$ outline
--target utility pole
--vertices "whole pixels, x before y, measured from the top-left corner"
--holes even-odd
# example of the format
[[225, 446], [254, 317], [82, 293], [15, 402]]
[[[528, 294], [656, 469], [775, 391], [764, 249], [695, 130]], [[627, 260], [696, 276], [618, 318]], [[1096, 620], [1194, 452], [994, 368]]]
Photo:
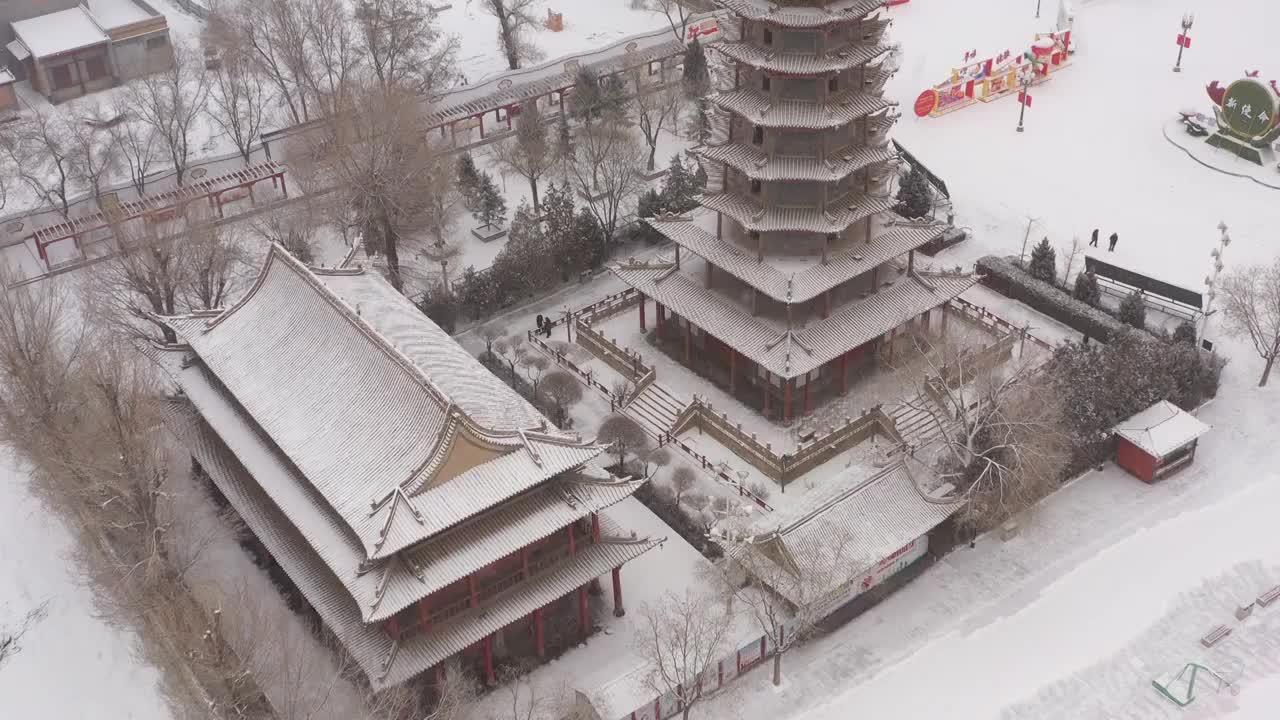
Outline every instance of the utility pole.
[[1043, 0], [1037, 0], [1036, 13], [1035, 17], [1038, 19], [1040, 18], [1041, 10], [1041, 1]]
[[1189, 48], [1191, 41], [1188, 34], [1194, 23], [1194, 13], [1184, 13], [1181, 22], [1182, 33], [1178, 36], [1177, 41], [1179, 48], [1177, 59], [1173, 70], [1176, 74], [1181, 72], [1180, 65], [1184, 49]]
[[1220, 236], [1217, 246], [1210, 252], [1213, 259], [1213, 267], [1211, 275], [1207, 276], [1204, 281], [1207, 288], [1206, 292], [1207, 300], [1204, 307], [1200, 329], [1197, 339], [1197, 346], [1202, 345], [1207, 330], [1208, 318], [1213, 312], [1212, 305], [1217, 293], [1218, 279], [1224, 267], [1223, 255], [1226, 248], [1231, 242], [1227, 226], [1224, 221], [1219, 223], [1218, 228], [1220, 232]]

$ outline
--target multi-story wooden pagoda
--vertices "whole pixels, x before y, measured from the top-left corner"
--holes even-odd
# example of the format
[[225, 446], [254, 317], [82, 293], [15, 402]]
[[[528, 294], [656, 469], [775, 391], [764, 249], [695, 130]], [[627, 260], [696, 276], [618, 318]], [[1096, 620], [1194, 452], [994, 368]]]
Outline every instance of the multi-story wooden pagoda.
[[379, 276], [359, 270], [310, 269], [275, 247], [246, 297], [224, 311], [163, 318], [182, 342], [154, 353], [180, 389], [168, 407], [168, 425], [333, 633], [362, 667], [375, 689], [398, 685], [462, 653], [492, 683], [495, 655], [520, 644], [532, 656], [544, 655], [545, 614], [584, 637], [590, 626], [588, 591], [611, 575], [615, 615], [623, 612], [620, 566], [658, 544], [620, 528], [604, 510], [630, 496], [642, 481], [616, 479], [595, 464], [603, 448], [551, 428], [537, 410], [489, 372]]
[[613, 269], [620, 278], [657, 304], [657, 330], [667, 336], [681, 332], [684, 359], [784, 423], [809, 410], [822, 393], [847, 392], [849, 374], [900, 327], [947, 303], [973, 284], [972, 276], [917, 273], [913, 251], [939, 236], [945, 228], [928, 221], [891, 220], [889, 188], [897, 159], [889, 147], [889, 133], [898, 116], [882, 89], [892, 73], [892, 48], [884, 42], [889, 20], [878, 16], [884, 0], [850, 0], [771, 3], [764, 0], [718, 0], [738, 17], [738, 38], [711, 46], [732, 62], [734, 87], [708, 96], [721, 131], [699, 153], [710, 182], [701, 202], [704, 209], [689, 217], [659, 217], [650, 224], [676, 245], [673, 263], [625, 263]]

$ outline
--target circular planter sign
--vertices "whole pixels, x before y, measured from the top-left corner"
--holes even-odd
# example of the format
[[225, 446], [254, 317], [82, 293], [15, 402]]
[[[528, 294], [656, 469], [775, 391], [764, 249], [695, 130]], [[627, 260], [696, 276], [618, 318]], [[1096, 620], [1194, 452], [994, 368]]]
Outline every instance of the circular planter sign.
[[914, 112], [919, 117], [926, 117], [937, 108], [939, 100], [939, 94], [937, 90], [933, 89], [928, 89], [919, 95], [914, 104]]
[[1223, 97], [1221, 107], [1221, 117], [1229, 129], [1240, 138], [1251, 139], [1264, 135], [1276, 122], [1278, 105], [1276, 96], [1270, 88], [1260, 80], [1253, 78], [1245, 78], [1233, 82], [1227, 89]]

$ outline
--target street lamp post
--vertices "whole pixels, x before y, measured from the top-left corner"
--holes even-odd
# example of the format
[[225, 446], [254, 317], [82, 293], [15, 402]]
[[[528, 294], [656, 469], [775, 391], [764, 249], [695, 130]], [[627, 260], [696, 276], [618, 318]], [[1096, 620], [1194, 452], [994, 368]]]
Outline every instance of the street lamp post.
[[1041, 1], [1043, 0], [1037, 0], [1036, 14], [1035, 16], [1037, 19], [1040, 18], [1041, 10]]
[[1190, 39], [1188, 33], [1192, 27], [1194, 22], [1194, 13], [1185, 13], [1181, 20], [1181, 27], [1183, 32], [1178, 36], [1178, 43], [1179, 49], [1177, 59], [1173, 70], [1176, 74], [1181, 72], [1180, 64], [1184, 49], [1190, 44]]
[[1028, 92], [1031, 85], [1031, 78], [1034, 73], [1034, 68], [1030, 74], [1024, 74], [1020, 82], [1020, 86], [1021, 90], [1018, 97], [1020, 108], [1020, 113], [1018, 125], [1016, 131], [1020, 133], [1024, 131], [1025, 110], [1031, 99]]
[[1231, 241], [1226, 223], [1221, 221], [1218, 226], [1220, 237], [1218, 244], [1210, 253], [1213, 260], [1213, 267], [1211, 275], [1207, 275], [1204, 282], [1207, 288], [1206, 294], [1207, 298], [1204, 308], [1200, 330], [1197, 340], [1199, 345], [1203, 342], [1207, 329], [1208, 320], [1213, 311], [1212, 306], [1217, 293], [1217, 287], [1220, 274], [1224, 268], [1223, 254]]

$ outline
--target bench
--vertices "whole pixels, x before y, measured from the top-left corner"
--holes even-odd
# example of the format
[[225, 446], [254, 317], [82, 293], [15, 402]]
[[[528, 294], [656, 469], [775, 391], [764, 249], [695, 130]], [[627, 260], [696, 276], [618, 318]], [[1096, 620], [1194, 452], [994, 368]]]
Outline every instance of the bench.
[[1201, 638], [1201, 644], [1208, 649], [1232, 633], [1232, 629], [1225, 625], [1218, 625], [1207, 634]]
[[1267, 607], [1278, 599], [1280, 599], [1280, 584], [1266, 591], [1257, 597], [1257, 604], [1263, 607]]

